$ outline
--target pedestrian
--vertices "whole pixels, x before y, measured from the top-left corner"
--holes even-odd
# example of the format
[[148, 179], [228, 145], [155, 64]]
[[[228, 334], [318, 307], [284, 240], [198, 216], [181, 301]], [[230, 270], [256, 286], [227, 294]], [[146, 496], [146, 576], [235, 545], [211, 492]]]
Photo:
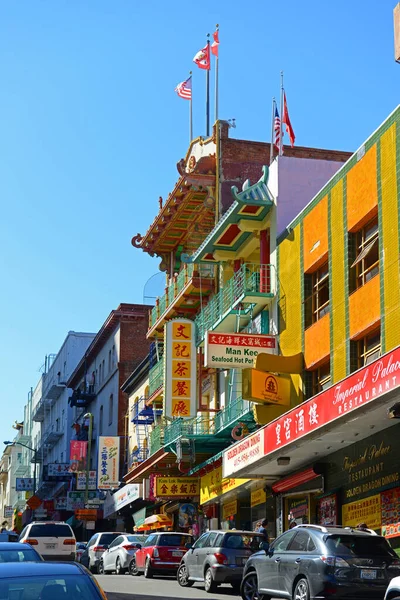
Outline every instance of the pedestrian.
[[292, 519], [289, 524], [289, 529], [291, 529], [297, 526], [297, 523], [295, 519]]
[[256, 522], [254, 529], [255, 532], [258, 532], [261, 526], [262, 521], [260, 520]]
[[360, 523], [356, 526], [356, 530], [357, 529], [361, 531], [369, 531], [368, 527], [366, 523]]
[[258, 533], [262, 534], [264, 541], [269, 543], [269, 535], [267, 529], [268, 524], [269, 522], [267, 518], [265, 518], [265, 519], [261, 521], [261, 525], [258, 529]]

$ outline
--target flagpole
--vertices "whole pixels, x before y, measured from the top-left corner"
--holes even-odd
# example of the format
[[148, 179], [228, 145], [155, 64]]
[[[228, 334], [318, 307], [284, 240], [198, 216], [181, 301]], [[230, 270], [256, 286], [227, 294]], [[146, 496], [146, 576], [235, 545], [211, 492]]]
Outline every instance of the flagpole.
[[281, 80], [280, 101], [280, 134], [279, 155], [281, 156], [283, 153], [283, 89], [284, 91], [283, 82], [283, 71], [281, 71]]
[[192, 109], [193, 89], [193, 82], [192, 71], [190, 71], [189, 74], [191, 78], [191, 93], [189, 109], [189, 126], [190, 144], [193, 139], [193, 113]]
[[[206, 136], [209, 137], [210, 135], [210, 69], [207, 69], [206, 72]], [[210, 42], [209, 38], [210, 34], [207, 34], [207, 38], [208, 55], [210, 62], [210, 66], [211, 68], [210, 49]]]
[[[217, 45], [217, 48], [218, 52], [216, 56], [215, 69], [215, 123], [218, 119], [218, 98], [219, 92], [218, 88], [219, 68], [219, 48]], [[216, 24], [216, 31], [219, 32], [219, 24]]]
[[275, 112], [275, 108], [276, 102], [275, 97], [273, 97], [272, 102], [272, 107], [271, 128], [271, 132], [270, 153], [270, 164], [272, 163], [273, 159], [273, 149], [274, 141], [273, 143], [274, 135], [274, 126]]

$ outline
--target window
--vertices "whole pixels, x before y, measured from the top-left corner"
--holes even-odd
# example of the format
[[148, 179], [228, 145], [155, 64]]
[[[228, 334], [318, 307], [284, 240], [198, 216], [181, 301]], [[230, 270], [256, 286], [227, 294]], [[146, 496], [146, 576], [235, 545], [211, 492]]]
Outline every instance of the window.
[[144, 547], [149, 547], [153, 545], [155, 543], [157, 536], [157, 535], [152, 534], [154, 535], [149, 535], [149, 536], [146, 541], [144, 545]]
[[362, 286], [379, 273], [379, 237], [378, 218], [376, 217], [371, 221], [356, 234], [350, 234], [349, 243], [349, 249], [350, 261], [354, 257], [353, 261], [350, 268], [350, 292]]
[[120, 536], [115, 539], [114, 540], [109, 546], [110, 549], [116, 546], [117, 546], [123, 542], [124, 538], [121, 536]]
[[331, 386], [330, 361], [322, 365], [318, 368], [312, 371], [305, 371], [305, 379], [306, 397], [307, 399], [312, 397]]
[[381, 347], [380, 330], [373, 332], [360, 340], [351, 342], [350, 351], [351, 371], [354, 371], [367, 365], [376, 360], [381, 354]]
[[101, 383], [102, 379], [102, 365], [100, 362], [99, 369], [99, 383]]
[[173, 533], [169, 534], [170, 533], [164, 533], [166, 534], [161, 534], [157, 543], [158, 546], [167, 546], [184, 547], [188, 543], [192, 543], [193, 539], [191, 535]]
[[109, 546], [116, 538], [121, 537], [119, 533], [101, 533], [99, 539], [99, 544]]
[[309, 535], [307, 532], [303, 531], [299, 530], [301, 531], [298, 531], [295, 537], [292, 541], [289, 547], [290, 552], [291, 551], [296, 551], [303, 552], [307, 551], [309, 542]]
[[288, 531], [280, 536], [274, 543], [272, 547], [275, 553], [276, 552], [281, 552], [286, 550], [295, 533], [295, 532], [292, 531]]
[[109, 425], [112, 425], [113, 419], [113, 394], [111, 394], [109, 398]]
[[112, 348], [112, 367], [114, 368], [116, 364], [115, 347], [115, 345], [113, 345]]
[[108, 359], [108, 373], [111, 373], [112, 367], [112, 363], [111, 350], [109, 350]]
[[208, 533], [204, 533], [196, 542], [195, 541], [194, 548], [202, 548], [206, 546], [207, 540], [209, 536], [209, 534]]
[[61, 452], [60, 458], [60, 462], [63, 463], [64, 461], [64, 452]]
[[217, 536], [217, 534], [216, 532], [212, 532], [208, 537], [203, 547], [214, 547], [214, 543]]
[[56, 432], [59, 432], [60, 430], [60, 420], [58, 417], [56, 420]]
[[100, 406], [99, 417], [99, 434], [102, 435], [103, 433], [103, 405]]
[[319, 320], [330, 311], [329, 283], [329, 270], [328, 263], [327, 263], [312, 274], [306, 274], [304, 278], [305, 313], [305, 327], [308, 327]]
[[104, 380], [105, 377], [105, 361], [103, 358], [102, 365], [102, 376]]

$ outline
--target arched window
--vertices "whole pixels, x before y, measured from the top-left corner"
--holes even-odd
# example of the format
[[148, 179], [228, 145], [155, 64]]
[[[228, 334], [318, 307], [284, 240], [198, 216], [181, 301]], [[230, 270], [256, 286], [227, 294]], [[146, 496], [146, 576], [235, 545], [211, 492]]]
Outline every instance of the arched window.
[[113, 394], [111, 394], [109, 398], [109, 425], [112, 425], [113, 419]]
[[103, 433], [103, 405], [100, 406], [99, 419], [99, 435], [102, 435]]

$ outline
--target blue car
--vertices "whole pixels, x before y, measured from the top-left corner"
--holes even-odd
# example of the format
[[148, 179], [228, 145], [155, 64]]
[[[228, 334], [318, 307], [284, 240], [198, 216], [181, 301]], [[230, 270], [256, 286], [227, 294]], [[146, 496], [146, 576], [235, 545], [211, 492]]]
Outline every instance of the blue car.
[[0, 542], [0, 564], [7, 563], [11, 563], [42, 562], [43, 560], [42, 556], [30, 545], [17, 542]]
[[107, 600], [105, 594], [91, 574], [81, 564], [68, 562], [20, 562], [0, 564], [0, 599], [5, 600], [12, 600], [26, 598], [33, 600]]

